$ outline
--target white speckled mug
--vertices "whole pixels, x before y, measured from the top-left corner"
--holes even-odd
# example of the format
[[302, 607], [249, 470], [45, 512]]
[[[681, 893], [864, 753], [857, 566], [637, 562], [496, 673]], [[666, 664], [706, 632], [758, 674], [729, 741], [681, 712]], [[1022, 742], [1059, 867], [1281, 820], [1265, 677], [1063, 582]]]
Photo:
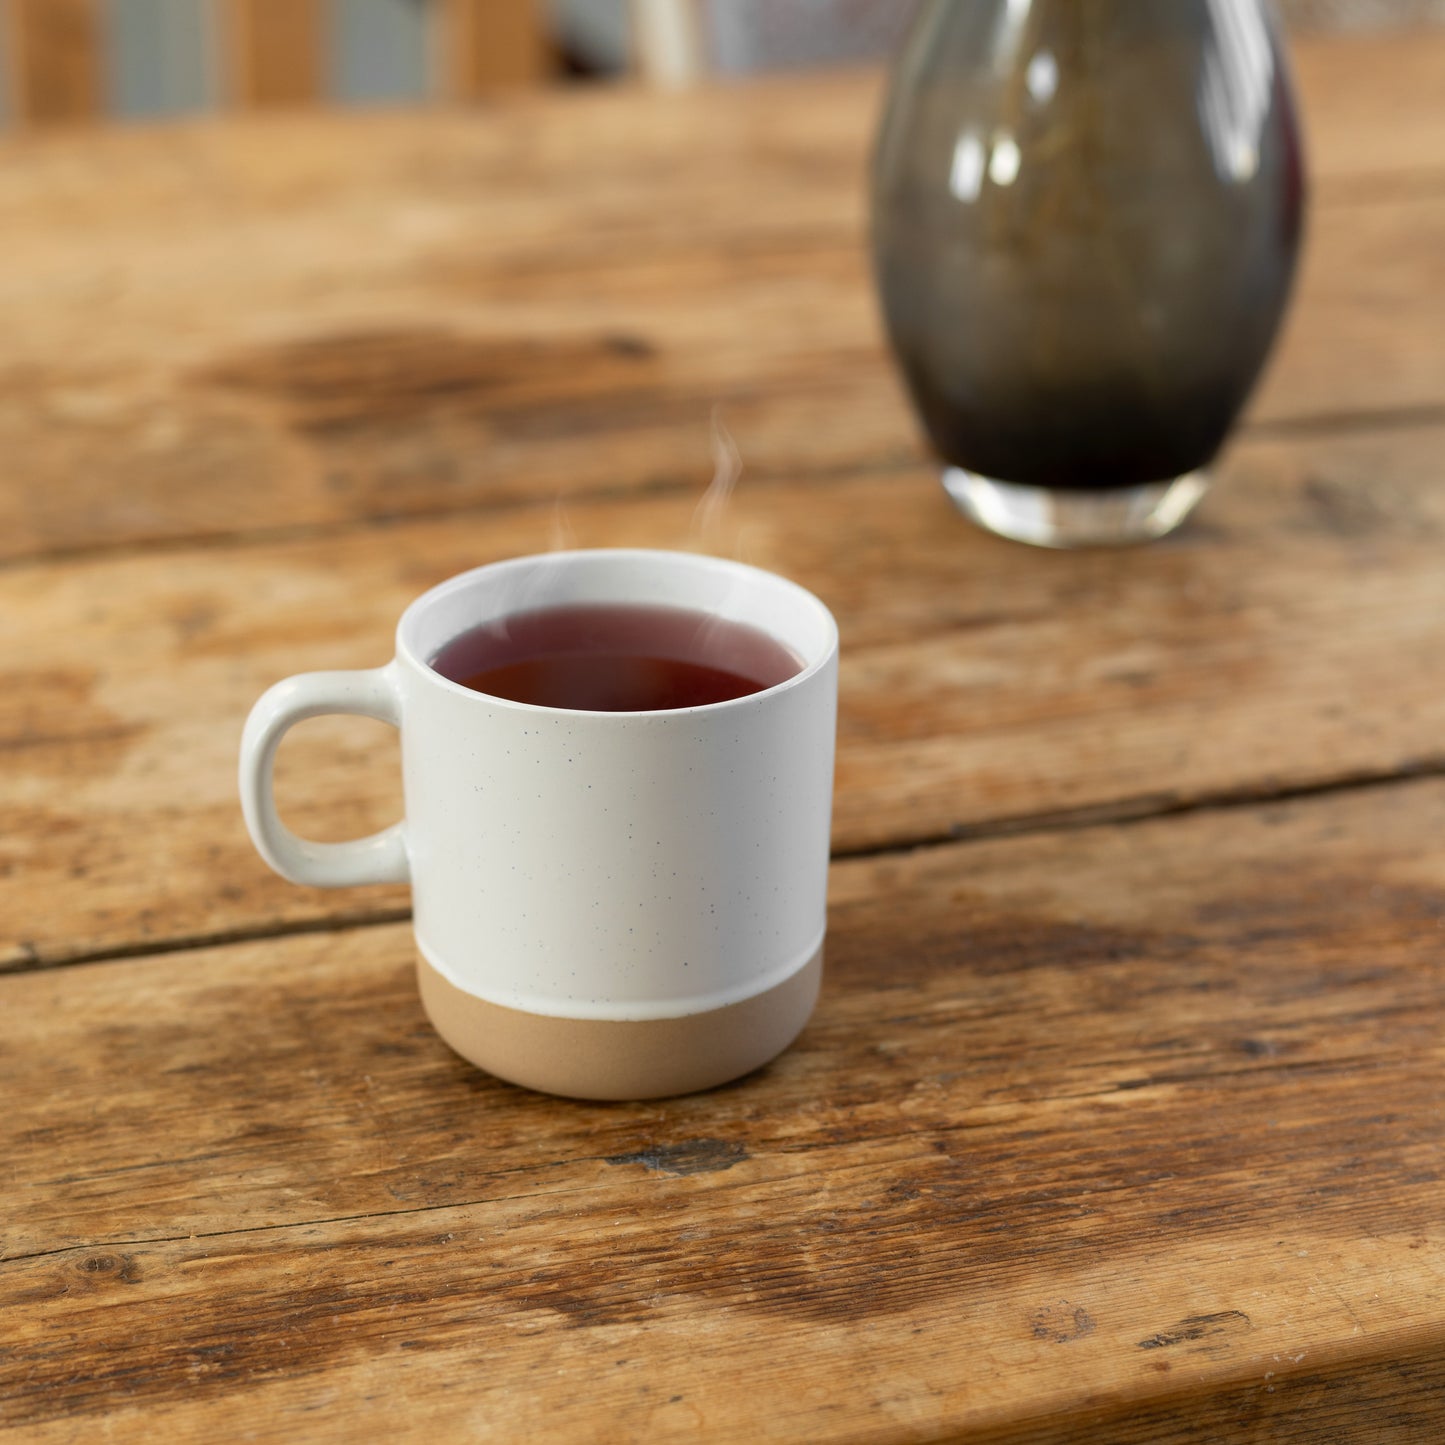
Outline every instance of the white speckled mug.
[[[691, 554], [604, 549], [522, 558], [476, 569], [433, 588], [408, 607], [397, 628], [395, 661], [376, 670], [302, 674], [279, 683], [258, 700], [245, 727], [240, 764], [241, 800], [253, 841], [269, 865], [293, 882], [324, 886], [411, 880], [421, 999], [437, 1031], [462, 1056], [502, 1078], [548, 1092], [584, 1098], [632, 1099], [684, 1093], [724, 1083], [766, 1063], [793, 1041], [812, 1011], [821, 979], [837, 695], [837, 627], [824, 604], [794, 583], [749, 566]], [[687, 608], [759, 628], [797, 655], [799, 672], [775, 686], [729, 701], [666, 712], [586, 712], [534, 706], [481, 694], [444, 677], [429, 665], [445, 645], [470, 628], [527, 610], [590, 604], [636, 604]], [[300, 840], [279, 821], [273, 800], [272, 765], [281, 737], [297, 721], [326, 713], [354, 713], [388, 722], [401, 730], [406, 820], [370, 837], [337, 845]]]

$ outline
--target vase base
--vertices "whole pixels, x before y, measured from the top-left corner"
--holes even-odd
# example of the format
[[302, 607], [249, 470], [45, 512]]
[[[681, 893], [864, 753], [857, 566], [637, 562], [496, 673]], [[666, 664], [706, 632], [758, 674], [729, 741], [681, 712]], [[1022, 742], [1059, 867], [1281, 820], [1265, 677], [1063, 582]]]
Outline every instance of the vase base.
[[943, 487], [961, 511], [984, 529], [1009, 539], [1038, 546], [1063, 549], [1084, 547], [1129, 545], [1156, 539], [1176, 529], [1188, 516], [1209, 488], [1209, 473], [1200, 469], [1169, 481], [1112, 489], [1055, 489], [995, 480], [952, 466], [943, 472]]

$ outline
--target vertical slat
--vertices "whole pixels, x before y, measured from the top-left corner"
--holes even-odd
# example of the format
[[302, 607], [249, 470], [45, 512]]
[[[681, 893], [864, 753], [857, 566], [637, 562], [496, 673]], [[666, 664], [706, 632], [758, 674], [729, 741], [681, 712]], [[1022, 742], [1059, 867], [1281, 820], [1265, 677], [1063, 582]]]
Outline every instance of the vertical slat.
[[225, 48], [231, 95], [236, 103], [245, 107], [278, 107], [312, 103], [321, 95], [325, 30], [322, 0], [228, 0], [222, 44]]
[[122, 117], [176, 114], [208, 109], [215, 105], [213, 58], [215, 51], [212, 4], [207, 0], [103, 0], [108, 44], [104, 62], [109, 110]]
[[93, 118], [100, 112], [103, 89], [100, 56], [102, 29], [96, 0], [9, 0], [9, 33], [11, 109], [20, 124], [44, 124]]
[[548, 55], [539, 0], [439, 0], [437, 8], [438, 89], [447, 99], [469, 100], [497, 87], [534, 83], [546, 74]]
[[11, 16], [6, 5], [0, 2], [0, 126], [8, 125], [13, 120], [11, 97], [12, 90], [11, 71], [11, 41], [10, 36]]
[[427, 5], [414, 0], [332, 0], [327, 66], [329, 95], [339, 101], [364, 104], [381, 101], [422, 100], [429, 94]]
[[697, 83], [703, 72], [701, 29], [696, 0], [632, 0], [631, 9], [635, 51], [640, 72], [650, 83], [666, 88], [684, 88]]

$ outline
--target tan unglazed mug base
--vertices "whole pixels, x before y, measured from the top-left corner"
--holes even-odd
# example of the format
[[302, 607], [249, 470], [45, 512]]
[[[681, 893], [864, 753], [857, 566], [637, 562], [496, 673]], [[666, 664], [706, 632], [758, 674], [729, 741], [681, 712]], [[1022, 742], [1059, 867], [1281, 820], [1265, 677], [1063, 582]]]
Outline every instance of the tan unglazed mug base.
[[820, 948], [799, 971], [765, 992], [724, 1007], [673, 1018], [633, 1021], [585, 1020], [540, 1015], [487, 1002], [457, 987], [418, 954], [418, 981], [423, 1007], [434, 1028], [453, 1050], [473, 1064], [498, 1078], [546, 1093], [581, 1099], [619, 1101], [668, 1097], [712, 1088], [740, 1077], [771, 1061], [794, 1041], [812, 1013], [820, 989], [823, 956]]

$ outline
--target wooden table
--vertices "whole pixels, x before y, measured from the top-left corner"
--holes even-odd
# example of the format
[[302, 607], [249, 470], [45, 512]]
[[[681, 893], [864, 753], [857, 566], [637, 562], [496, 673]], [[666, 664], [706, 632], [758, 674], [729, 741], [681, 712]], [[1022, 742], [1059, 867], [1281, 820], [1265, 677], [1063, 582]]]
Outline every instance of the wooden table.
[[[615, 92], [523, 98], [476, 113], [291, 117], [7, 141], [0, 155], [0, 730], [4, 823], [0, 847], [0, 1438], [7, 1440], [621, 1440], [1436, 1441], [1445, 1427], [1445, 39], [1417, 35], [1299, 46], [1316, 181], [1309, 256], [1287, 339], [1205, 507], [1176, 539], [1132, 553], [1044, 554], [984, 537], [948, 510], [881, 345], [862, 252], [862, 163], [879, 93], [873, 76], [791, 79], [677, 98]], [[794, 575], [835, 607], [845, 640], [828, 983], [799, 1045], [759, 1076], [709, 1095], [629, 1107], [567, 1104], [499, 1085], [450, 1056], [418, 1011], [404, 891], [301, 891], [267, 874], [244, 837], [232, 780], [241, 718], [263, 686], [293, 670], [381, 663], [403, 602], [457, 569], [553, 543], [677, 545], [692, 537], [716, 403], [748, 466], [715, 545]], [[279, 789], [296, 827], [332, 839], [384, 824], [400, 807], [393, 735], [356, 720], [309, 724], [285, 747]]]

